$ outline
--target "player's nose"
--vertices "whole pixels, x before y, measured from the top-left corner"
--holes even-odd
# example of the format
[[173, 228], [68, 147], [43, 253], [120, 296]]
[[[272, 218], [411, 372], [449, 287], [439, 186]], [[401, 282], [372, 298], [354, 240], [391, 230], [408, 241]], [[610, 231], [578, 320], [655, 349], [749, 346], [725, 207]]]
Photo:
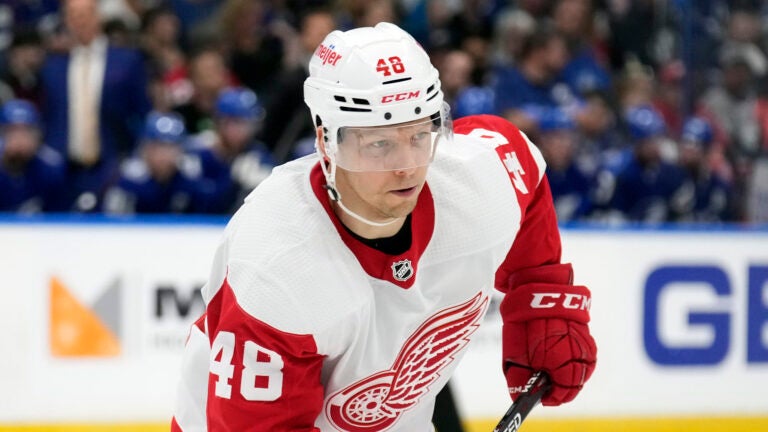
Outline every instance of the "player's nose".
[[396, 152], [394, 156], [393, 165], [395, 168], [394, 172], [401, 174], [409, 174], [414, 172], [419, 166], [423, 164], [422, 157], [420, 150], [411, 145], [407, 140], [398, 144]]
[[[398, 160], [397, 169], [393, 170], [395, 174], [400, 175], [410, 175], [416, 172], [419, 165], [417, 162], [417, 158], [411, 154], [410, 156], [401, 158]], [[407, 151], [408, 153], [412, 153], [411, 151]]]

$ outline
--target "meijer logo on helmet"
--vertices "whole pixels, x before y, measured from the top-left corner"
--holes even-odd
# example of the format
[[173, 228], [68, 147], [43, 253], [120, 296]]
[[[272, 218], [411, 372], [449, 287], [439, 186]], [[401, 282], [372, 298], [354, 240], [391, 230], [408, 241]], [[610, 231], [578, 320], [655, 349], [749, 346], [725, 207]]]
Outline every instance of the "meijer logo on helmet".
[[322, 59], [322, 65], [328, 64], [335, 67], [336, 63], [343, 57], [335, 51], [335, 46], [332, 44], [326, 47], [324, 44], [320, 44], [320, 45], [315, 52], [315, 55]]

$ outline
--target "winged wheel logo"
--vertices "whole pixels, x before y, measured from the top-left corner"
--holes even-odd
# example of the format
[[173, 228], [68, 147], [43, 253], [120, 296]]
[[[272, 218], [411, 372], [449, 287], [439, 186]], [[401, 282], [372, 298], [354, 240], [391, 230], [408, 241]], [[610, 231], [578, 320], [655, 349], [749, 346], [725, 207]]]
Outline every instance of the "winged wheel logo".
[[488, 297], [479, 293], [466, 302], [438, 312], [423, 323], [407, 340], [400, 351], [394, 363], [388, 370], [380, 371], [353, 384], [331, 396], [326, 404], [326, 414], [334, 426], [343, 431], [382, 431], [392, 426], [403, 412], [413, 407], [428, 390], [430, 385], [440, 377], [439, 372], [454, 360], [455, 356], [469, 341], [469, 337], [477, 328], [488, 302]]

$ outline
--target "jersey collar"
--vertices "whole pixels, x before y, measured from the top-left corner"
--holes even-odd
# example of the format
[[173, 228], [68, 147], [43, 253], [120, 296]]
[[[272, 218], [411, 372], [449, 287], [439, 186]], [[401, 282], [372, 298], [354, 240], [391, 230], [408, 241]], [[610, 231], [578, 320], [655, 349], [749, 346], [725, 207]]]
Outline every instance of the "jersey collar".
[[312, 169], [310, 175], [310, 182], [315, 195], [329, 216], [344, 243], [353, 253], [367, 274], [372, 277], [390, 282], [406, 290], [414, 284], [420, 258], [425, 250], [433, 234], [435, 217], [433, 200], [429, 187], [425, 184], [418, 198], [416, 206], [411, 214], [412, 234], [411, 248], [399, 255], [388, 255], [365, 244], [354, 238], [344, 227], [332, 209], [327, 192], [323, 187], [326, 182], [318, 162]]

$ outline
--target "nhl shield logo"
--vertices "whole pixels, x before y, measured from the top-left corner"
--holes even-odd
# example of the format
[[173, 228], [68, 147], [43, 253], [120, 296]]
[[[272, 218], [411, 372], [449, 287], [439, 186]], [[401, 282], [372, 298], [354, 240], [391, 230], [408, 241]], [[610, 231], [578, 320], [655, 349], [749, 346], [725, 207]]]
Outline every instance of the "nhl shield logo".
[[391, 267], [393, 274], [393, 278], [398, 281], [405, 282], [413, 276], [413, 268], [410, 259], [405, 259], [405, 260], [394, 262]]

